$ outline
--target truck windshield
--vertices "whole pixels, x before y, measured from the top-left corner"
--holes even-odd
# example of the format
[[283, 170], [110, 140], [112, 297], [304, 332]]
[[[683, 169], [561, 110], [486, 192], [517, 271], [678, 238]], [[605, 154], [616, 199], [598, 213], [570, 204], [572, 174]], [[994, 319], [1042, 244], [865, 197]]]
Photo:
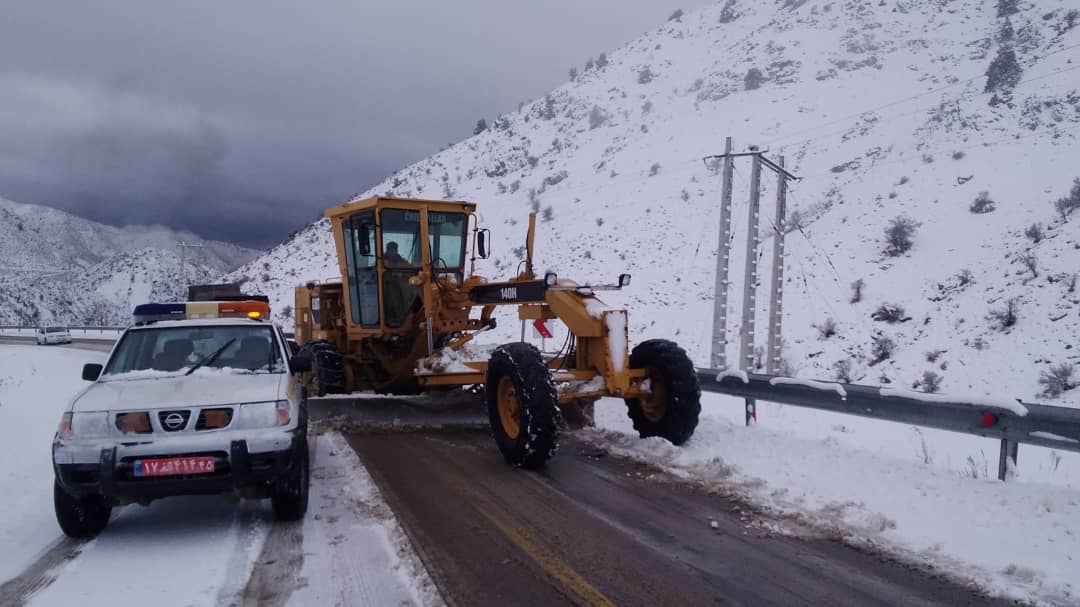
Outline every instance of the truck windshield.
[[[384, 264], [387, 268], [406, 267], [419, 267], [422, 260], [420, 245], [420, 212], [400, 209], [386, 209], [381, 212], [381, 220]], [[429, 245], [433, 270], [437, 272], [446, 271], [460, 271], [464, 261], [464, 250], [467, 216], [462, 213], [452, 213], [428, 211], [429, 233]]]
[[222, 351], [199, 371], [206, 369], [230, 370], [239, 373], [267, 372], [272, 373], [284, 372], [281, 355], [269, 326], [224, 326], [156, 327], [136, 329], [127, 332], [117, 346], [105, 369], [105, 375], [145, 374], [149, 377], [159, 374], [190, 370], [219, 350]]

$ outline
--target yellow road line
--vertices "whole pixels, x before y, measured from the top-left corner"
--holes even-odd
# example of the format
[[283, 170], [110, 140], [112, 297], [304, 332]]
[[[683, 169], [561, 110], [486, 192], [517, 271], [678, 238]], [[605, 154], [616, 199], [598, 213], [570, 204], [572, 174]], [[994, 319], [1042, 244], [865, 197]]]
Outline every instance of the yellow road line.
[[[522, 528], [495, 511], [481, 505], [482, 501], [491, 502], [482, 496], [472, 487], [467, 479], [445, 462], [441, 462], [446, 473], [444, 478], [467, 498], [473, 508], [489, 521], [509, 540], [526, 554], [553, 580], [567, 592], [576, 604], [591, 607], [615, 607], [615, 604], [569, 565]], [[405, 447], [423, 459], [427, 454], [421, 454], [412, 444]]]
[[575, 602], [579, 605], [602, 607], [614, 607], [614, 603], [595, 587], [586, 580], [571, 567], [517, 526], [474, 502], [473, 507], [503, 533], [506, 537], [523, 551], [546, 573], [572, 595]]

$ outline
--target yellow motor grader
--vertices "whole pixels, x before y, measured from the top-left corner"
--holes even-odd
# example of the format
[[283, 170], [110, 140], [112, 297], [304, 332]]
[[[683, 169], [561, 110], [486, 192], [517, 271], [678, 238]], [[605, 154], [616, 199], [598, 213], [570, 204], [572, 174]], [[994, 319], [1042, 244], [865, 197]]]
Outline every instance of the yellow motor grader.
[[[596, 291], [621, 289], [631, 281], [627, 273], [611, 285], [579, 285], [549, 272], [538, 278], [533, 269], [535, 214], [530, 214], [523, 271], [509, 280], [493, 283], [475, 274], [476, 258], [488, 258], [489, 231], [479, 227], [474, 203], [378, 197], [341, 204], [324, 212], [332, 226], [342, 280], [315, 282], [296, 288], [296, 341], [313, 362], [312, 372], [304, 376], [311, 394], [346, 393], [369, 390], [381, 393], [405, 394], [456, 388], [483, 388], [491, 429], [507, 462], [527, 469], [541, 466], [554, 454], [565, 415], [589, 423], [594, 401], [605, 396], [624, 398], [635, 429], [643, 437], [660, 436], [677, 445], [689, 439], [697, 426], [700, 409], [700, 391], [694, 367], [683, 349], [668, 340], [647, 340], [628, 352], [627, 311], [608, 307], [595, 296]], [[492, 350], [485, 360], [469, 360], [463, 353], [476, 336], [495, 327], [495, 307], [516, 305], [520, 321], [558, 319], [570, 331], [561, 352], [546, 355], [525, 341], [508, 343]]]

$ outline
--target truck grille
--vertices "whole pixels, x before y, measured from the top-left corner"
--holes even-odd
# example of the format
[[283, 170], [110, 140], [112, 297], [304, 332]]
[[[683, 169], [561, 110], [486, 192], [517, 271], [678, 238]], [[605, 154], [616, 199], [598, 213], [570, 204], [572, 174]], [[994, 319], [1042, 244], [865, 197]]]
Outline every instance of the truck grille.
[[158, 412], [158, 420], [162, 429], [167, 432], [175, 432], [180, 431], [186, 428], [191, 414], [191, 410], [172, 410], [170, 411], [162, 411]]

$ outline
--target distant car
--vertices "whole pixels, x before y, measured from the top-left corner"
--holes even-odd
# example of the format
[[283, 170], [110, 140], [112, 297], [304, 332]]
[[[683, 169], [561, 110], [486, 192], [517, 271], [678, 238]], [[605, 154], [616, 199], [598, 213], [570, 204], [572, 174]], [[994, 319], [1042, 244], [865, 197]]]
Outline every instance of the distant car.
[[69, 329], [65, 327], [53, 326], [48, 327], [41, 327], [37, 329], [35, 339], [37, 344], [41, 345], [67, 343], [73, 343]]
[[[306, 396], [298, 375], [310, 370], [310, 359], [292, 354], [281, 331], [267, 320], [269, 309], [231, 318], [206, 318], [214, 303], [200, 302], [189, 307], [200, 318], [187, 320], [183, 304], [151, 304], [155, 309], [136, 308], [136, 325], [123, 332], [105, 365], [86, 364], [82, 379], [94, 382], [74, 398], [65, 411], [53, 443], [55, 513], [62, 531], [72, 537], [93, 537], [106, 526], [113, 506], [136, 502], [144, 505], [162, 497], [197, 494], [227, 494], [242, 498], [270, 498], [276, 519], [290, 520], [302, 519], [307, 509], [309, 477]], [[139, 320], [140, 309], [151, 317], [175, 320]], [[179, 306], [179, 314], [167, 312], [169, 306]]]

